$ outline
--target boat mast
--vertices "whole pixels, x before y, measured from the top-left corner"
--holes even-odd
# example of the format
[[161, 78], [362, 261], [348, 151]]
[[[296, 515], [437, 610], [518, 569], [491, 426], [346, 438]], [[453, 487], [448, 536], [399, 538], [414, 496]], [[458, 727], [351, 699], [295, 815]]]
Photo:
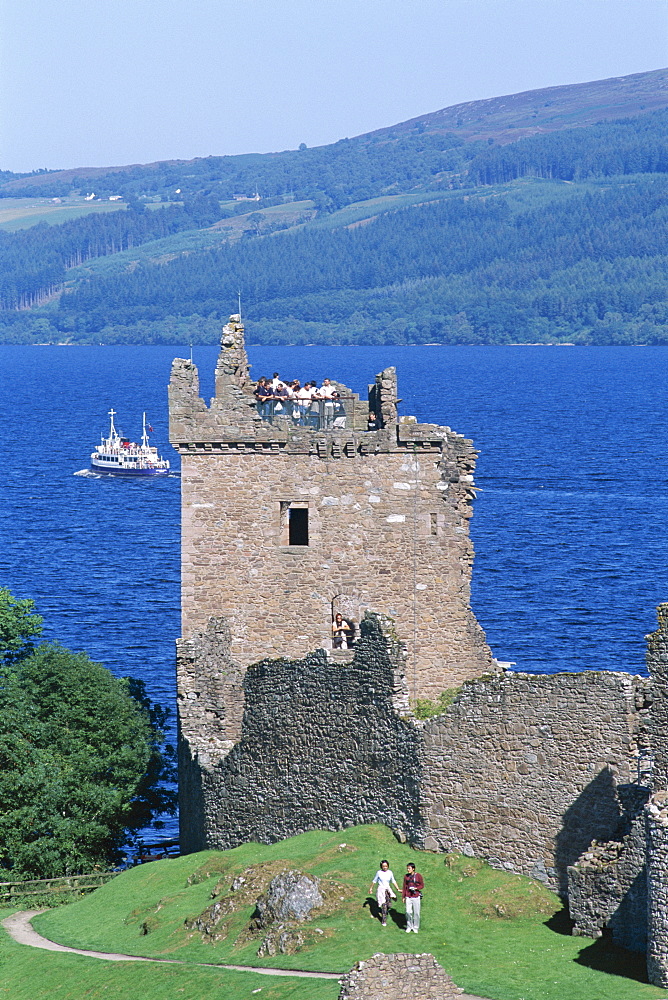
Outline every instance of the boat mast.
[[146, 415], [144, 411], [143, 416], [143, 424], [142, 445], [143, 449], [148, 447], [148, 437], [146, 429]]
[[110, 417], [110, 429], [109, 438], [110, 440], [117, 436], [117, 434], [114, 423], [114, 416], [117, 412], [112, 409], [107, 413]]

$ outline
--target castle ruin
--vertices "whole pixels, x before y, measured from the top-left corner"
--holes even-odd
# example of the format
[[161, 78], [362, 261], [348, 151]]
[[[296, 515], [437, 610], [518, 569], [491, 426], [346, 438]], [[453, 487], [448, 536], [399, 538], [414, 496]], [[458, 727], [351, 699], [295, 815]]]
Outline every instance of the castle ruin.
[[[216, 373], [216, 394], [208, 406], [200, 397], [197, 368], [190, 361], [175, 359], [170, 385], [170, 437], [182, 460], [182, 636], [177, 645], [181, 850], [231, 847], [248, 840], [270, 842], [312, 829], [382, 822], [420, 849], [461, 852], [539, 880], [568, 898], [575, 933], [598, 937], [607, 928], [621, 945], [647, 951], [651, 982], [668, 987], [668, 604], [659, 609], [659, 630], [647, 639], [650, 679], [608, 670], [542, 676], [505, 671], [493, 659], [468, 601], [473, 554], [468, 532], [476, 455], [471, 442], [447, 428], [398, 417], [395, 369], [377, 375], [365, 401], [337, 382], [340, 401], [335, 410], [322, 401], [305, 412], [287, 404], [259, 412], [238, 315], [225, 326]], [[414, 700], [460, 689], [447, 711], [424, 722], [413, 715]], [[357, 626], [354, 649], [332, 649], [332, 619], [338, 610]]]

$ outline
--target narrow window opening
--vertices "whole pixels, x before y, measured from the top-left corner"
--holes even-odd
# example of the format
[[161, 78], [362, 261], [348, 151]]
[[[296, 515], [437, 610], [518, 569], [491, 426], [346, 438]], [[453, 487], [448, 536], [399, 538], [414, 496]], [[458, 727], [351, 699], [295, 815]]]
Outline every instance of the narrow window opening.
[[309, 546], [308, 518], [308, 508], [302, 507], [290, 507], [288, 510], [288, 544], [296, 546]]
[[430, 521], [431, 535], [434, 536], [438, 534], [437, 515], [438, 514], [432, 513], [430, 515]]

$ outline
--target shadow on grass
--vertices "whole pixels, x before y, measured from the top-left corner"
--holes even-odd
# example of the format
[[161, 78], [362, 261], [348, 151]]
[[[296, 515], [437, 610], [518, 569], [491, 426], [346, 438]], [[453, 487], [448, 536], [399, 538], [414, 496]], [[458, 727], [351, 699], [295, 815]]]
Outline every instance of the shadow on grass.
[[[407, 926], [407, 919], [406, 915], [391, 907], [388, 911], [388, 918], [400, 929], [405, 930]], [[374, 897], [369, 896], [363, 904], [362, 909], [368, 909], [372, 918], [377, 919], [380, 923], [381, 917], [381, 912], [380, 907]]]
[[388, 913], [389, 917], [398, 928], [405, 931], [407, 926], [407, 918], [405, 913], [402, 913], [394, 909], [390, 909]]
[[[574, 960], [578, 964], [598, 971], [643, 983], [648, 983], [645, 954], [631, 951], [614, 944], [609, 931], [604, 930], [602, 937], [593, 941], [582, 949]], [[545, 926], [555, 933], [570, 936], [575, 922], [570, 917], [565, 906], [545, 922]]]
[[544, 924], [549, 929], [555, 933], [571, 937], [574, 921], [570, 918], [566, 904], [560, 910], [554, 913]]
[[628, 950], [614, 944], [607, 936], [603, 936], [581, 950], [575, 961], [579, 964], [606, 973], [637, 981], [645, 984], [649, 982], [647, 975], [646, 958], [644, 954]]

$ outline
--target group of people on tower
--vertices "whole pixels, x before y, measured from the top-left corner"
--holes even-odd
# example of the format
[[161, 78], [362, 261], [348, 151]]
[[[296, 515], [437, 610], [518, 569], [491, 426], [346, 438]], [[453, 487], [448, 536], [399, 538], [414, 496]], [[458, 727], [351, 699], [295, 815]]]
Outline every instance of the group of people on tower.
[[290, 416], [295, 424], [316, 427], [336, 427], [344, 428], [346, 424], [346, 414], [341, 395], [329, 378], [324, 378], [319, 388], [316, 380], [307, 381], [302, 385], [300, 380], [282, 381], [277, 371], [271, 379], [265, 376], [260, 378], [254, 391], [257, 402], [258, 411], [263, 420], [271, 421], [274, 416]]

